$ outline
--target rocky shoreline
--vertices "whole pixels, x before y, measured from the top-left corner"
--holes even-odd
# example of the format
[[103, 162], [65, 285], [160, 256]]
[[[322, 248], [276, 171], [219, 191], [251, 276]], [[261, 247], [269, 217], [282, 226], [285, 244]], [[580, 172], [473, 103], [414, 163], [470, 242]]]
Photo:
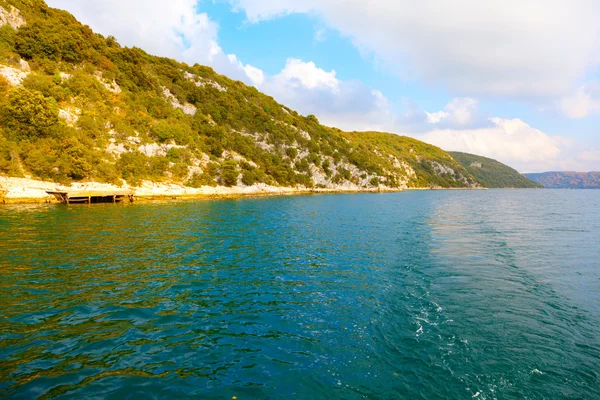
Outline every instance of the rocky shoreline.
[[208, 198], [225, 198], [296, 195], [318, 193], [352, 193], [399, 192], [405, 189], [387, 188], [367, 189], [356, 186], [344, 185], [328, 188], [298, 188], [270, 186], [262, 183], [250, 186], [239, 186], [227, 187], [223, 186], [194, 188], [173, 184], [144, 181], [140, 186], [134, 187], [125, 184], [120, 187], [115, 185], [92, 182], [79, 182], [68, 185], [63, 185], [53, 182], [24, 178], [17, 178], [0, 176], [0, 204], [24, 204], [59, 203], [54, 196], [48, 194], [47, 191], [98, 191], [103, 192], [130, 190], [134, 192], [136, 201], [173, 200]]

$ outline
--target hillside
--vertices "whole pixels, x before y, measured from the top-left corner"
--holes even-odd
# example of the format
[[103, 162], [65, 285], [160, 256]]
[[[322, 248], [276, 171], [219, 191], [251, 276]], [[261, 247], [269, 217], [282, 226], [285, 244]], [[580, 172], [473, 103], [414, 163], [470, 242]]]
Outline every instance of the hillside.
[[458, 162], [476, 179], [478, 183], [485, 187], [492, 188], [541, 188], [541, 185], [529, 179], [512, 168], [495, 160], [488, 158], [471, 154], [459, 152], [450, 152], [453, 158]]
[[191, 187], [219, 186], [240, 187], [262, 184], [277, 187], [326, 188], [340, 190], [367, 190], [440, 187], [478, 187], [476, 180], [445, 151], [413, 139], [382, 133], [348, 133], [321, 125], [315, 116], [302, 116], [249, 86], [216, 73], [211, 68], [197, 64], [192, 66], [169, 59], [152, 56], [137, 48], [122, 47], [111, 37], [105, 38], [80, 23], [67, 12], [50, 8], [41, 0], [0, 0], [0, 175], [28, 177], [63, 183], [86, 181], [136, 186], [145, 181], [170, 183]]
[[544, 173], [535, 173], [525, 174], [526, 177], [542, 185], [546, 188], [557, 188], [580, 189], [600, 189], [600, 172], [590, 172], [586, 173], [576, 172], [546, 172]]

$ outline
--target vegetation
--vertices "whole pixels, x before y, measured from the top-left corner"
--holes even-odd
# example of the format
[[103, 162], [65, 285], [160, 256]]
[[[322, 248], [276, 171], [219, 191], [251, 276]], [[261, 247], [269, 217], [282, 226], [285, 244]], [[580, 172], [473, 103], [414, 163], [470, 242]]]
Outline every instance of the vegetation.
[[451, 152], [452, 157], [461, 164], [482, 186], [490, 188], [541, 188], [542, 186], [526, 177], [515, 170], [495, 160], [488, 158], [471, 154], [458, 152]]
[[447, 153], [436, 147], [405, 137], [382, 133], [348, 133], [321, 125], [315, 115], [302, 116], [249, 86], [217, 74], [209, 67], [179, 63], [170, 59], [152, 56], [137, 48], [122, 47], [111, 37], [105, 38], [78, 22], [69, 13], [48, 7], [43, 0], [0, 0], [0, 6], [7, 10], [16, 7], [27, 23], [16, 30], [7, 25], [0, 27], [0, 66], [23, 70], [24, 59], [32, 70], [22, 82], [10, 82], [0, 76], [0, 173], [17, 176], [26, 175], [63, 182], [75, 180], [91, 180], [121, 184], [124, 180], [133, 186], [144, 180], [177, 182], [196, 187], [208, 185], [251, 185], [257, 183], [285, 186], [391, 188], [406, 187], [477, 187], [477, 181]]
[[439, 148], [411, 138], [388, 133], [372, 132], [351, 132], [343, 135], [361, 148], [363, 152], [353, 155], [354, 161], [368, 169], [370, 165], [368, 160], [361, 160], [362, 153], [373, 153], [387, 159], [388, 164], [382, 166], [392, 169], [399, 165], [406, 170], [415, 172], [406, 174], [409, 187], [432, 187], [450, 188], [475, 186], [476, 182], [470, 174], [446, 152]]

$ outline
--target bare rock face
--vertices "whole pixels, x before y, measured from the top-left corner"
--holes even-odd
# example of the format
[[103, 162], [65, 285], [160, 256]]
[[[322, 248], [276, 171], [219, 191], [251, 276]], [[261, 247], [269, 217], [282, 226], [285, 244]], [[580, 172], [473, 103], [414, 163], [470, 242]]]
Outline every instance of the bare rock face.
[[22, 71], [18, 69], [7, 66], [0, 65], [0, 76], [3, 76], [11, 85], [16, 86], [21, 86], [22, 82], [29, 74], [30, 72]]
[[18, 29], [26, 23], [23, 17], [21, 17], [19, 10], [13, 7], [8, 11], [0, 6], [0, 27], [8, 24], [14, 29]]
[[[103, 78], [100, 72], [97, 72], [94, 76], [108, 91], [114, 94], [119, 94], [123, 91], [122, 90], [115, 80], [111, 81]], [[72, 76], [68, 74], [63, 74], [69, 77], [65, 78], [68, 79]], [[64, 81], [65, 80], [62, 73], [61, 72], [61, 77]]]
[[194, 83], [196, 86], [201, 87], [209, 86], [214, 88], [222, 92], [226, 92], [228, 90], [226, 87], [222, 86], [217, 82], [199, 77], [195, 75], [188, 72], [184, 72], [184, 78]]
[[59, 118], [63, 119], [69, 127], [70, 126], [74, 127], [79, 119], [79, 115], [81, 112], [81, 110], [73, 108], [74, 109], [59, 109]]
[[192, 116], [196, 114], [197, 108], [189, 103], [181, 104], [177, 98], [172, 94], [168, 88], [163, 87], [163, 93], [165, 97], [170, 103], [172, 107], [180, 109], [187, 115], [191, 115]]
[[30, 72], [31, 70], [28, 62], [22, 59], [19, 62], [19, 67], [22, 71], [26, 72]]

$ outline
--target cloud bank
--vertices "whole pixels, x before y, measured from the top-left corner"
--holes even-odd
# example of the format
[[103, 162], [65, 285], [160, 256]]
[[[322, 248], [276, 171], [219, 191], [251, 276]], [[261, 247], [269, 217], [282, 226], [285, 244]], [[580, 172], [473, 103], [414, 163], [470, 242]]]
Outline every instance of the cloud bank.
[[470, 96], [498, 96], [521, 99], [557, 98], [568, 94], [574, 88], [575, 82], [585, 77], [586, 72], [600, 65], [599, 33], [600, 3], [594, 0], [462, 0], [450, 1], [428, 0], [372, 0], [368, 2], [361, 0], [230, 0], [236, 9], [244, 12], [250, 22], [257, 22], [295, 13], [306, 13], [316, 16], [331, 28], [350, 38], [363, 51], [372, 53], [392, 66], [402, 78], [414, 78], [443, 84], [456, 94]]

